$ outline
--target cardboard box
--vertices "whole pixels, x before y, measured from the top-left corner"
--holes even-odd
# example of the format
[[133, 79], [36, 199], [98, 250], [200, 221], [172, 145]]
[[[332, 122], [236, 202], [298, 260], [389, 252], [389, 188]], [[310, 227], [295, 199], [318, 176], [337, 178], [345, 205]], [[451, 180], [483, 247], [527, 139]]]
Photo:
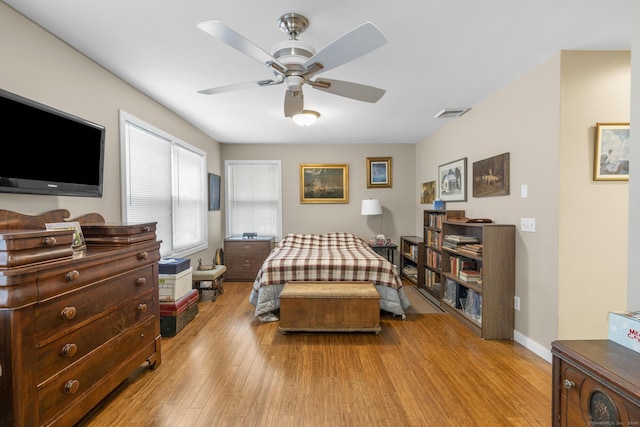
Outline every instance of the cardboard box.
[[185, 296], [188, 292], [192, 290], [192, 269], [191, 267], [177, 274], [159, 274], [159, 297], [160, 301], [175, 301]]
[[174, 302], [159, 303], [160, 319], [160, 332], [163, 337], [170, 337], [174, 336], [196, 317], [198, 311], [199, 293], [197, 289], [192, 289], [187, 295]]
[[627, 311], [623, 312], [609, 312], [609, 323], [608, 336], [609, 340], [613, 341], [635, 351], [640, 353], [640, 311]]
[[164, 258], [159, 261], [159, 274], [177, 274], [190, 268], [190, 258]]

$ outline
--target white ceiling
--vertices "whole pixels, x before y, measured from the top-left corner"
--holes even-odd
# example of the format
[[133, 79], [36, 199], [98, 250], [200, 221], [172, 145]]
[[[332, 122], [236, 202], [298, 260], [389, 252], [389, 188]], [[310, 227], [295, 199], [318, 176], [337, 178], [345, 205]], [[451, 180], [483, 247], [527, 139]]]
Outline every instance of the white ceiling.
[[[255, 0], [90, 0], [2, 0], [9, 5], [139, 90], [167, 107], [218, 141], [225, 143], [416, 143], [454, 118], [435, 120], [434, 115], [444, 108], [473, 107], [491, 94], [549, 59], [560, 50], [631, 50], [631, 0], [450, 0], [444, 1], [422, 0], [326, 0], [311, 2], [288, 0], [259, 1]], [[278, 42], [289, 38], [277, 26], [278, 17], [289, 12], [300, 13], [309, 19], [309, 28], [298, 38], [319, 50], [363, 22], [371, 21], [382, 31], [389, 43], [366, 55], [320, 75], [324, 78], [349, 81], [385, 89], [386, 93], [376, 104], [366, 103], [326, 93], [304, 86], [305, 108], [319, 111], [322, 116], [312, 127], [299, 127], [283, 115], [284, 85], [258, 87], [213, 95], [198, 94], [197, 90], [273, 78], [269, 69], [197, 28], [198, 21], [220, 20], [268, 52]]]

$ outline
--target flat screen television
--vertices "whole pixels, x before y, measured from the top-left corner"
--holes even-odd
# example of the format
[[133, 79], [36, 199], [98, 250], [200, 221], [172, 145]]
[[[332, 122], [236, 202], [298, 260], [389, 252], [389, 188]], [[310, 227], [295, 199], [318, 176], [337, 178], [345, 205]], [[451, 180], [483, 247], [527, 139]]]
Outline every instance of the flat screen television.
[[0, 161], [0, 192], [91, 197], [101, 197], [103, 189], [103, 171], [105, 140], [105, 127], [4, 90], [0, 89], [0, 130], [3, 154]]

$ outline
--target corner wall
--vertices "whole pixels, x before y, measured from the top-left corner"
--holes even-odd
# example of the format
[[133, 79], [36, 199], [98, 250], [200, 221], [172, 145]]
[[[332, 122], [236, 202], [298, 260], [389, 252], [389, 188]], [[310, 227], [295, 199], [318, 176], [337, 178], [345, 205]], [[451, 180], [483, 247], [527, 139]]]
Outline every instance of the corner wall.
[[[609, 120], [603, 112], [628, 108], [629, 102], [624, 100], [625, 84], [628, 97], [628, 75], [609, 92], [609, 97], [592, 94], [589, 86], [606, 72], [612, 61], [629, 67], [629, 52], [582, 52], [575, 56], [562, 51], [526, 75], [514, 81], [473, 108], [470, 112], [446, 125], [417, 145], [416, 186], [436, 179], [437, 166], [463, 157], [468, 159], [467, 175], [471, 176], [474, 162], [506, 152], [510, 153], [510, 195], [476, 199], [472, 195], [472, 181], [468, 179], [468, 202], [447, 203], [447, 209], [465, 209], [468, 217], [488, 217], [499, 223], [516, 224], [516, 295], [521, 298], [521, 310], [516, 313], [516, 339], [546, 358], [552, 341], [558, 338], [561, 329], [565, 338], [606, 338], [607, 318], [602, 315], [625, 299], [626, 269], [626, 246], [607, 247], [611, 256], [619, 260], [618, 277], [600, 263], [578, 257], [582, 270], [579, 284], [570, 276], [574, 254], [585, 254], [587, 245], [561, 227], [580, 228], [583, 235], [595, 236], [602, 232], [618, 236], [627, 235], [627, 221], [610, 222], [589, 220], [585, 213], [594, 211], [594, 186], [591, 181], [593, 134], [592, 128], [597, 121]], [[607, 199], [607, 208], [626, 212], [627, 204], [624, 190]], [[536, 233], [524, 233], [520, 231], [520, 218], [536, 218]], [[600, 292], [593, 292], [601, 283], [598, 278], [608, 275], [607, 288], [612, 297], [603, 300]], [[580, 88], [580, 97], [571, 92], [567, 82], [593, 80]], [[577, 319], [586, 318], [584, 308], [589, 306], [593, 322], [587, 327]], [[579, 57], [588, 62], [581, 68], [568, 66]], [[528, 198], [521, 198], [521, 187], [525, 183], [528, 187]], [[586, 115], [585, 108], [598, 104], [598, 111]], [[628, 121], [628, 113], [616, 121]], [[417, 205], [418, 215], [426, 205]], [[567, 312], [576, 317], [569, 322]], [[582, 206], [580, 212], [572, 207]]]

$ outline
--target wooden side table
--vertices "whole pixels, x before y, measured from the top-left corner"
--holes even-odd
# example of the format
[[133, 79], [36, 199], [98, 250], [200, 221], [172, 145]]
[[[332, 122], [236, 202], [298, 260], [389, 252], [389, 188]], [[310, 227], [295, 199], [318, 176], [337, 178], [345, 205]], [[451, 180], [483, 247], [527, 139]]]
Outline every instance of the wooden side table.
[[394, 254], [398, 247], [398, 245], [390, 243], [392, 244], [381, 245], [373, 244], [368, 244], [374, 251], [380, 255], [386, 257], [394, 265]]

